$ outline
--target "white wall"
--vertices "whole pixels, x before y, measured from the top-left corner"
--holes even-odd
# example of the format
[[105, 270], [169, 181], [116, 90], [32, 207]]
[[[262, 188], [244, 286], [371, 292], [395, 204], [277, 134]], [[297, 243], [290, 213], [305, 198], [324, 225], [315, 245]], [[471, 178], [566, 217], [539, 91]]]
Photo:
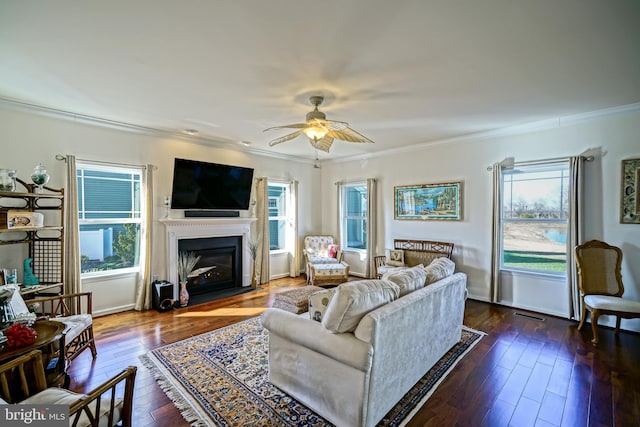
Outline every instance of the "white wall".
[[[158, 220], [166, 216], [166, 209], [163, 204], [164, 199], [171, 194], [171, 186], [174, 158], [179, 157], [255, 168], [254, 177], [266, 176], [273, 179], [296, 179], [299, 183], [299, 231], [301, 236], [318, 232], [321, 221], [320, 212], [312, 206], [319, 187], [319, 173], [310, 162], [299, 162], [249, 154], [245, 151], [230, 150], [181, 139], [153, 136], [86, 124], [24, 111], [18, 111], [0, 104], [0, 168], [16, 169], [20, 178], [27, 181], [34, 166], [39, 162], [45, 165], [51, 175], [49, 186], [57, 188], [65, 186], [65, 162], [54, 160], [57, 154], [74, 154], [77, 159], [124, 163], [138, 165], [151, 164], [158, 166], [154, 176], [154, 212], [152, 260], [152, 273], [160, 278], [166, 278], [166, 260], [165, 228]], [[126, 275], [102, 280], [94, 278], [83, 282], [83, 289], [94, 291], [94, 312], [99, 314], [111, 311], [131, 308], [135, 301], [135, 276]], [[9, 246], [0, 246], [0, 267], [16, 267], [21, 272], [22, 261], [26, 256], [26, 244], [19, 247]], [[288, 270], [288, 257], [277, 257], [272, 268], [278, 274]], [[172, 212], [172, 217], [180, 216], [182, 211]]]
[[[624, 253], [623, 270], [626, 297], [640, 301], [640, 225], [619, 223], [621, 164], [622, 159], [640, 158], [640, 113], [637, 109], [618, 114], [584, 117], [564, 126], [501, 137], [469, 138], [455, 142], [425, 144], [423, 148], [392, 152], [366, 159], [323, 163], [322, 170], [323, 233], [337, 234], [336, 205], [336, 181], [362, 179], [370, 177], [378, 178], [379, 236], [377, 254], [384, 254], [384, 250], [391, 247], [394, 238], [407, 238], [449, 241], [455, 243], [454, 258], [458, 269], [468, 274], [468, 286], [471, 298], [488, 301], [490, 296], [492, 176], [487, 167], [510, 156], [521, 161], [577, 155], [588, 149], [603, 153], [595, 161], [586, 163], [586, 204], [585, 239], [597, 238], [621, 247]], [[463, 181], [463, 221], [421, 221], [393, 220], [393, 186], [444, 182]], [[536, 289], [526, 284], [524, 280], [521, 284], [514, 280], [512, 288], [503, 290], [504, 304], [536, 309]], [[640, 320], [623, 320], [622, 327], [640, 331]], [[560, 302], [549, 314], [561, 314], [564, 302]], [[364, 271], [362, 266], [352, 265], [353, 271]], [[543, 283], [544, 289], [553, 289], [553, 283]], [[560, 297], [568, 300], [564, 287]]]
[[[159, 278], [165, 277], [165, 227], [157, 221], [166, 214], [163, 201], [170, 193], [174, 156], [254, 167], [256, 175], [279, 179], [292, 178], [299, 181], [299, 235], [324, 233], [337, 235], [335, 181], [378, 177], [379, 233], [378, 255], [392, 245], [394, 237], [451, 241], [457, 246], [453, 255], [459, 269], [469, 275], [468, 285], [471, 298], [489, 300], [491, 217], [491, 174], [486, 167], [511, 155], [519, 161], [576, 155], [588, 149], [600, 149], [603, 155], [586, 166], [586, 239], [597, 238], [621, 247], [624, 253], [623, 272], [627, 297], [640, 301], [640, 225], [619, 224], [621, 159], [640, 158], [640, 114], [637, 110], [617, 115], [605, 115], [549, 129], [502, 137], [466, 139], [462, 141], [430, 144], [423, 147], [396, 151], [360, 160], [324, 162], [321, 169], [314, 169], [312, 164], [259, 156], [178, 139], [145, 135], [69, 121], [23, 111], [14, 111], [0, 105], [0, 168], [17, 169], [20, 177], [26, 179], [37, 162], [47, 165], [52, 177], [49, 186], [64, 187], [65, 164], [54, 159], [56, 154], [75, 154], [78, 159], [156, 165], [155, 182], [152, 270]], [[418, 221], [393, 220], [393, 187], [403, 185], [454, 181], [463, 180], [463, 220], [452, 222]], [[95, 312], [126, 308], [133, 304], [133, 278], [119, 278], [111, 280], [86, 281], [87, 288], [96, 290]], [[0, 267], [20, 267], [26, 254], [22, 249], [16, 251], [0, 246]], [[535, 297], [519, 284], [506, 291], [504, 304], [527, 302], [535, 305]], [[274, 258], [273, 274], [280, 275], [286, 272], [287, 256]], [[640, 320], [623, 320], [622, 327], [640, 331]], [[349, 258], [355, 273], [364, 271], [361, 260]]]

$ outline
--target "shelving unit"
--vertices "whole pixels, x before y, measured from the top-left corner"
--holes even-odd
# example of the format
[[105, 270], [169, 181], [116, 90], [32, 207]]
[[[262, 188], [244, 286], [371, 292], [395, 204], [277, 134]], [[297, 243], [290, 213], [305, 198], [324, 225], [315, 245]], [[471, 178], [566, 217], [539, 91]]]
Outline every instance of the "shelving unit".
[[27, 183], [19, 178], [16, 178], [16, 187], [22, 187], [25, 191], [0, 191], [0, 217], [6, 218], [9, 210], [39, 212], [44, 215], [44, 226], [31, 227], [8, 228], [6, 220], [0, 223], [0, 246], [28, 244], [28, 255], [32, 260], [32, 267], [34, 275], [39, 279], [40, 285], [25, 286], [21, 287], [21, 294], [32, 294], [44, 291], [51, 291], [59, 287], [59, 293], [63, 291], [64, 254], [63, 256], [64, 240], [63, 226], [64, 220], [64, 189], [56, 189], [44, 186], [41, 192], [36, 185]]

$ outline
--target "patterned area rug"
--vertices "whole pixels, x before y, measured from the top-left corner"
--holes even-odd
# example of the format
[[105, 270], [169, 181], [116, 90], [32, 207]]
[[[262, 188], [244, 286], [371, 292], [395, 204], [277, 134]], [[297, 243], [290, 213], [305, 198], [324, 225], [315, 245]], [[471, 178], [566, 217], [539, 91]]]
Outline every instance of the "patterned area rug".
[[[268, 333], [261, 325], [259, 316], [235, 324], [162, 347], [140, 357], [144, 365], [152, 371], [162, 389], [175, 404], [187, 421], [195, 426], [332, 426], [327, 421], [268, 382]], [[380, 422], [378, 426], [403, 426], [432, 394], [440, 383], [469, 350], [477, 343], [484, 333], [463, 327], [462, 338], [404, 397]]]

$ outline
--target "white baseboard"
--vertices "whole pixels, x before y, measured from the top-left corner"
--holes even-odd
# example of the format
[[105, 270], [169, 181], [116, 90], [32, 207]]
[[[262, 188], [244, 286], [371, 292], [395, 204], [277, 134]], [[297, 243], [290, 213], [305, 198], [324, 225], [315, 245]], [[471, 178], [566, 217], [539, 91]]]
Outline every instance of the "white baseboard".
[[135, 304], [128, 304], [122, 306], [109, 308], [109, 309], [95, 311], [94, 309], [93, 314], [92, 312], [93, 317], [97, 317], [127, 311], [132, 310], [135, 308]]

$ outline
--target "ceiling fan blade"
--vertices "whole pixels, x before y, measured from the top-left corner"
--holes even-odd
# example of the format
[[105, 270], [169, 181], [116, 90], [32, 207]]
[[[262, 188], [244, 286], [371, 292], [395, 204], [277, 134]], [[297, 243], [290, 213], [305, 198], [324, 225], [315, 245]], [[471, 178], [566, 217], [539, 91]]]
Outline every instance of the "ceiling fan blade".
[[299, 129], [308, 127], [307, 123], [297, 123], [295, 124], [284, 125], [280, 126], [272, 127], [262, 130], [264, 131], [275, 130], [279, 129], [288, 128]]
[[326, 120], [331, 130], [340, 130], [347, 129], [348, 127], [348, 123], [346, 122], [330, 120]]
[[342, 130], [333, 130], [329, 131], [328, 135], [340, 140], [349, 142], [366, 143], [372, 143], [374, 142], [363, 135], [354, 130], [350, 128], [347, 128]]
[[281, 143], [288, 141], [297, 137], [303, 133], [303, 129], [297, 131], [279, 138], [273, 140], [269, 142], [269, 146], [273, 147], [274, 146]]
[[310, 142], [313, 147], [319, 150], [325, 151], [325, 152], [329, 153], [329, 150], [332, 144], [333, 144], [334, 138], [328, 135], [327, 135], [321, 139], [317, 140], [309, 139]]

